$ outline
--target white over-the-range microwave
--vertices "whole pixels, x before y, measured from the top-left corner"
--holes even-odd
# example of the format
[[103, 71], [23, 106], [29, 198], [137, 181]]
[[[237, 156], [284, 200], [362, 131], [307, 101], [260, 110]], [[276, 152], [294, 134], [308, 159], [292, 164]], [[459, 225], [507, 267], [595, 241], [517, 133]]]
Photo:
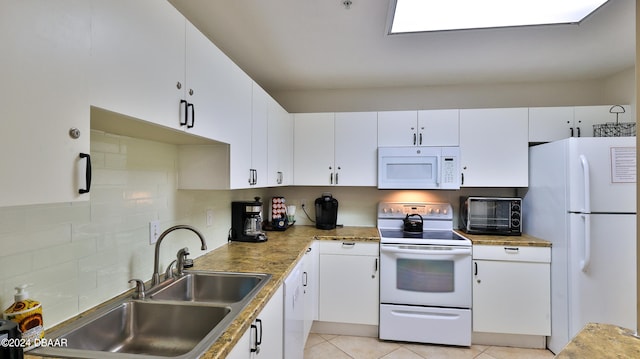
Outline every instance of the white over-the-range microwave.
[[378, 147], [378, 188], [383, 189], [459, 189], [461, 178], [460, 174], [459, 147]]

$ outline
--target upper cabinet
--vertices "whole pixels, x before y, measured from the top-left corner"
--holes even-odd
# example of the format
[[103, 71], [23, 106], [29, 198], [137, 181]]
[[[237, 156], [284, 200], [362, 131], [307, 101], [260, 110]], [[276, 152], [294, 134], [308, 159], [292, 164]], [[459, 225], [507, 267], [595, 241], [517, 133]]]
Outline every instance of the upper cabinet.
[[293, 115], [289, 114], [280, 104], [276, 102], [273, 98], [269, 97], [268, 102], [268, 136], [267, 185], [271, 187], [276, 186], [283, 186], [293, 184], [293, 146], [294, 142], [293, 123]]
[[0, 162], [2, 166], [0, 206], [24, 205], [41, 203], [68, 202], [89, 200], [89, 193], [80, 194], [79, 189], [87, 189], [87, 181], [89, 173], [86, 169], [88, 157], [80, 158], [80, 153], [90, 154], [90, 113], [88, 79], [88, 72], [91, 44], [91, 3], [84, 1], [62, 1], [42, 0], [38, 1], [3, 1], [0, 13], [0, 42], [2, 46], [2, 86], [0, 90], [0, 109], [1, 115], [0, 131], [3, 135], [0, 147]]
[[390, 146], [457, 146], [459, 143], [458, 135], [459, 129], [459, 110], [454, 109], [452, 110], [432, 110], [410, 111], [387, 111], [378, 113], [378, 145], [383, 147]]
[[334, 170], [334, 113], [303, 113], [305, 114], [294, 114], [294, 185], [328, 185], [333, 184]]
[[250, 119], [251, 89], [252, 80], [241, 70], [168, 2], [149, 0], [131, 2], [124, 0], [94, 0], [91, 29], [92, 52], [91, 61], [91, 105], [174, 129], [181, 129], [202, 137], [227, 142], [231, 136], [226, 125], [241, 117]]
[[420, 131], [418, 137], [423, 146], [459, 146], [459, 110], [455, 109], [447, 109], [445, 110], [424, 110], [418, 111], [418, 128]]
[[377, 112], [348, 112], [348, 113], [335, 113], [335, 141], [334, 145], [335, 151], [334, 155], [335, 163], [335, 177], [334, 184], [344, 186], [377, 186], [377, 131], [376, 126]]
[[185, 100], [185, 32], [186, 20], [172, 5], [165, 1], [143, 0], [133, 2], [125, 0], [95, 0], [90, 3], [93, 8], [91, 30], [91, 104], [95, 106], [171, 128], [179, 129], [186, 119], [187, 106], [186, 102], [181, 106], [180, 100]]
[[[571, 137], [593, 137], [597, 135], [594, 131], [594, 125], [602, 125], [607, 123], [616, 124], [616, 112], [624, 111], [617, 116], [618, 121], [621, 123], [635, 122], [635, 114], [632, 106], [627, 105], [621, 106], [614, 106], [606, 105], [604, 106], [582, 106], [574, 107], [570, 106], [562, 107], [543, 107], [529, 108], [529, 142], [548, 142]], [[619, 133], [625, 135], [624, 130]]]
[[[594, 129], [594, 125], [616, 124], [616, 117], [619, 123], [636, 123], [635, 114], [632, 106], [618, 106], [604, 105], [602, 106], [578, 106], [574, 108], [574, 118], [575, 124], [580, 126], [581, 130], [578, 134], [579, 137], [593, 137], [597, 135]], [[607, 129], [603, 126], [599, 126], [600, 136], [605, 136]], [[627, 131], [623, 130], [617, 135], [632, 135]], [[625, 111], [617, 116], [614, 112], [618, 112], [621, 111]]]
[[574, 107], [538, 107], [536, 108], [529, 108], [529, 142], [548, 142], [570, 137], [576, 136], [583, 131], [574, 124]]
[[460, 110], [460, 150], [462, 174], [461, 186], [468, 187], [528, 187], [528, 108], [502, 108], [500, 109], [472, 109]]
[[237, 118], [230, 126], [234, 128], [231, 141], [230, 142], [231, 188], [265, 187], [267, 182], [267, 137], [268, 115], [268, 95], [264, 90], [254, 83], [252, 87], [252, 98], [249, 107], [251, 114], [245, 118]]
[[[252, 86], [253, 82], [249, 76], [245, 73], [194, 26], [187, 20], [186, 25], [186, 60], [184, 93], [181, 98], [186, 100], [187, 104], [186, 114], [181, 113], [183, 128], [196, 135], [207, 138], [230, 143], [233, 139], [237, 139], [237, 126], [232, 124], [251, 120], [252, 112]], [[246, 127], [242, 127], [241, 133], [245, 135]], [[184, 113], [184, 102], [180, 110]]]
[[351, 113], [322, 113], [296, 114], [294, 126], [294, 184], [299, 185], [373, 186], [377, 185], [377, 145], [376, 112], [355, 112]]

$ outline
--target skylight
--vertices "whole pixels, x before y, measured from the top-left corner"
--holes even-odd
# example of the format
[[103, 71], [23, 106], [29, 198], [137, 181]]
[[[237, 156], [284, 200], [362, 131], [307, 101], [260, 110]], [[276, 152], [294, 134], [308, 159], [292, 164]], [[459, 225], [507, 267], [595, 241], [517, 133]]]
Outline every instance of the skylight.
[[608, 1], [606, 0], [395, 0], [395, 7], [393, 15], [390, 33], [418, 32], [452, 30], [552, 24], [565, 24], [578, 23]]

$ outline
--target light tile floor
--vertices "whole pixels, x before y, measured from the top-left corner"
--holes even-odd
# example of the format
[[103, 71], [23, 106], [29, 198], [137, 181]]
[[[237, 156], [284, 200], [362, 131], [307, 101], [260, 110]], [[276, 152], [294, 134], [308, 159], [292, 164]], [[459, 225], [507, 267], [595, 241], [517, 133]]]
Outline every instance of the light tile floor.
[[531, 349], [491, 346], [472, 345], [471, 348], [421, 344], [388, 342], [379, 340], [375, 338], [351, 336], [319, 334], [311, 333], [305, 346], [304, 359], [423, 359], [427, 358], [432, 359], [440, 358], [453, 359], [470, 359], [474, 358], [481, 359], [549, 359], [554, 357], [553, 353], [547, 350], [539, 349]]

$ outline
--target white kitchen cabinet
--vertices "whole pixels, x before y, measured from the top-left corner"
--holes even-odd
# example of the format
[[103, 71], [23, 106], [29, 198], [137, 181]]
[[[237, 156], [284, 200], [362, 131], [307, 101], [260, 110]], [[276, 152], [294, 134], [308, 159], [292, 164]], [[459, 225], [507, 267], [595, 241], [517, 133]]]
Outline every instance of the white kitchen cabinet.
[[267, 184], [269, 187], [284, 186], [293, 184], [293, 146], [294, 142], [293, 123], [293, 115], [289, 114], [280, 104], [276, 102], [273, 98], [268, 97], [268, 138], [267, 142], [268, 146], [267, 173]]
[[378, 117], [377, 121], [378, 127], [378, 145], [382, 147], [391, 146], [415, 146], [419, 145], [418, 138], [417, 111], [384, 111], [378, 113]]
[[[576, 106], [574, 109], [574, 116], [575, 126], [580, 128], [579, 137], [594, 137], [593, 125], [599, 124], [612, 123], [616, 123], [616, 115], [610, 112], [612, 105], [603, 105], [601, 106]], [[636, 122], [634, 109], [633, 106], [625, 105], [624, 108], [625, 112], [618, 115], [618, 121], [621, 123], [634, 123]]]
[[253, 83], [252, 89], [251, 106], [251, 114], [246, 118], [239, 118], [237, 123], [241, 123], [245, 125], [244, 129], [238, 126], [231, 142], [230, 174], [231, 178], [230, 182], [232, 189], [255, 187], [264, 187], [267, 183], [267, 142], [268, 94], [261, 88], [257, 84]]
[[[184, 97], [191, 107], [187, 109], [187, 125], [182, 127], [192, 134], [211, 139], [227, 142], [234, 138], [235, 132], [230, 132], [231, 128], [236, 130], [240, 127], [230, 125], [239, 122], [251, 120], [252, 79], [244, 72], [194, 26], [186, 20], [186, 56]], [[241, 131], [242, 136], [246, 136], [246, 126]]]
[[418, 129], [420, 130], [418, 138], [422, 146], [459, 146], [459, 110], [455, 109], [446, 109], [444, 110], [424, 110], [418, 111]]
[[169, 3], [164, 1], [143, 0], [134, 2], [119, 0], [94, 0], [92, 17], [91, 96], [91, 105], [174, 129], [181, 129], [202, 137], [218, 140], [228, 140], [227, 123], [239, 117], [250, 117], [251, 79]]
[[577, 136], [578, 131], [582, 132], [582, 130], [577, 130], [574, 124], [574, 107], [538, 107], [534, 108], [529, 108], [529, 142], [548, 142], [570, 137]]
[[[85, 172], [86, 160], [79, 157], [80, 153], [90, 154], [90, 109], [88, 80], [91, 45], [91, 4], [85, 1], [63, 0], [43, 0], [39, 1], [3, 1], [0, 13], [0, 42], [2, 46], [2, 86], [0, 90], [0, 110], [2, 117], [0, 124], [1, 141], [0, 162], [2, 166], [0, 206], [24, 205], [42, 203], [68, 202], [89, 200], [89, 194], [80, 194], [78, 189], [86, 189]], [[72, 128], [78, 129], [80, 137], [76, 139], [69, 134]]]
[[379, 252], [379, 243], [332, 241], [319, 241], [320, 255], [320, 266], [318, 320], [328, 322], [373, 325], [379, 325], [379, 278], [378, 274]]
[[248, 329], [239, 340], [231, 352], [227, 355], [226, 359], [255, 359], [262, 358], [266, 359], [277, 358], [283, 358], [283, 331], [284, 301], [283, 288], [281, 285]]
[[355, 112], [351, 113], [323, 113], [295, 114], [294, 132], [295, 136], [294, 143], [294, 184], [301, 185], [375, 186], [377, 183], [377, 145], [376, 112]]
[[551, 252], [549, 247], [489, 246], [475, 245], [473, 249], [474, 272], [473, 289], [473, 332], [531, 335], [538, 335], [543, 336], [550, 335], [550, 268]]
[[[571, 137], [594, 137], [593, 125], [599, 124], [612, 123], [616, 123], [616, 115], [609, 112], [612, 106], [608, 105], [604, 106], [550, 107], [543, 107], [529, 108], [529, 142], [549, 142]], [[632, 106], [626, 105], [622, 106], [625, 112], [618, 116], [619, 122], [635, 122], [635, 115]]]
[[318, 241], [313, 241], [305, 253], [303, 260], [302, 274], [303, 278], [304, 315], [304, 339], [306, 340], [310, 332], [314, 320], [318, 320], [318, 289], [319, 267], [319, 246]]
[[392, 111], [378, 112], [378, 146], [457, 146], [459, 143], [459, 110], [455, 109], [449, 109], [445, 110], [398, 111]]
[[305, 113], [294, 115], [294, 185], [329, 185], [333, 182], [334, 169], [334, 113]]
[[528, 108], [498, 108], [496, 109], [470, 109], [460, 110], [460, 151], [462, 175], [461, 182], [461, 187], [528, 187]]
[[144, 0], [132, 2], [125, 0], [95, 0], [90, 2], [92, 7], [91, 40], [91, 105], [175, 129], [180, 128], [179, 120], [184, 119], [184, 107], [180, 107], [180, 100], [184, 99], [185, 83], [185, 31], [186, 19], [167, 1]]
[[342, 186], [377, 186], [377, 130], [376, 126], [377, 112], [349, 112], [335, 114], [334, 134], [335, 138], [334, 169], [334, 184]]

